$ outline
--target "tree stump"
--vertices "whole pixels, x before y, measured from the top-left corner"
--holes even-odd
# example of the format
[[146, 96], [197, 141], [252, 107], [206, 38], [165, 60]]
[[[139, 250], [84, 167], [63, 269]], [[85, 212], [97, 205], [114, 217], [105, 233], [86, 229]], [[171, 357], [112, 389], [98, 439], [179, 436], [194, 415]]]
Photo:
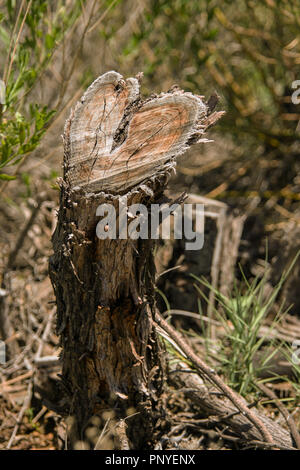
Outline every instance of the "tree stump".
[[75, 440], [83, 440], [90, 418], [112, 407], [119, 418], [124, 418], [128, 409], [134, 407], [136, 414], [128, 422], [127, 432], [133, 448], [145, 448], [150, 445], [158, 418], [163, 415], [160, 400], [164, 378], [164, 367], [160, 344], [152, 323], [155, 305], [154, 296], [154, 283], [153, 240], [140, 238], [133, 240], [120, 233], [116, 239], [110, 237], [112, 227], [106, 224], [107, 238], [99, 239], [96, 232], [98, 222], [97, 209], [100, 204], [110, 204], [115, 208], [117, 221], [121, 218], [120, 207], [141, 203], [147, 207], [161, 200], [166, 183], [175, 166], [175, 157], [195, 143], [203, 141], [204, 131], [218, 119], [222, 113], [212, 113], [200, 97], [182, 91], [175, 87], [169, 92], [143, 100], [140, 96], [138, 78], [125, 79], [117, 72], [108, 72], [97, 79], [88, 89], [67, 120], [64, 132], [64, 166], [57, 226], [53, 238], [54, 253], [50, 261], [50, 275], [57, 301], [57, 331], [61, 338], [62, 356], [62, 382], [64, 397], [61, 402], [65, 412], [75, 418], [72, 433]]

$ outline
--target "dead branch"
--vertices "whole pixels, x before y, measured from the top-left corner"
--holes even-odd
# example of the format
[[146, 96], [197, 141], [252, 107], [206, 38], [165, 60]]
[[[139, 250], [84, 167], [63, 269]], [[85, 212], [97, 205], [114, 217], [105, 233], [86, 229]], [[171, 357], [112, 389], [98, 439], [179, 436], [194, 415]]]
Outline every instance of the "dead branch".
[[[221, 401], [215, 397], [221, 394], [216, 395], [212, 395], [213, 389], [208, 388], [197, 374], [185, 374], [182, 378], [182, 372], [176, 373], [176, 376], [181, 383], [181, 387], [188, 387], [188, 392], [206, 411], [209, 410], [210, 414], [223, 416], [225, 422], [230, 422], [233, 428], [237, 428], [236, 423], [239, 422], [239, 432], [243, 432], [256, 439], [260, 441], [263, 436], [263, 441], [271, 445], [275, 449], [277, 441], [280, 435], [279, 444], [292, 447], [292, 442], [287, 433], [280, 427], [261, 414], [251, 409], [245, 400], [231, 389], [221, 378], [194, 353], [179, 333], [175, 330], [161, 317], [159, 313], [156, 313], [156, 321], [180, 348], [197, 369], [202, 377], [207, 380], [221, 391], [223, 396]], [[181, 364], [181, 368], [187, 368], [185, 364]], [[259, 431], [259, 437], [257, 437], [257, 431]], [[249, 420], [253, 425], [249, 425]], [[256, 428], [256, 433], [253, 429]], [[239, 413], [236, 413], [238, 409]]]

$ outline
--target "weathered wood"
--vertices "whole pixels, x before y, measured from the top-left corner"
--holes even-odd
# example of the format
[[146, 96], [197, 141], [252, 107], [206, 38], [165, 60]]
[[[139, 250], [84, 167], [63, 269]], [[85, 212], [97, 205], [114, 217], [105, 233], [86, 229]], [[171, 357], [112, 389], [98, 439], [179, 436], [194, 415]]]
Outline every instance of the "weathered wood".
[[[192, 373], [185, 363], [182, 362], [172, 367], [172, 372], [170, 375], [170, 380], [176, 387], [180, 387], [187, 398], [191, 400], [193, 404], [201, 410], [201, 414], [210, 418], [212, 424], [220, 422], [226, 425], [238, 435], [245, 444], [254, 441], [261, 441], [261, 435], [258, 429], [252, 425], [244, 414], [239, 412], [229, 399], [222, 394], [212, 385], [203, 381], [201, 377], [196, 373]], [[253, 412], [258, 416], [268, 430], [272, 437], [275, 445], [287, 449], [293, 448], [293, 441], [288, 431], [256, 409], [252, 408]], [[255, 447], [254, 442], [251, 446]]]
[[131, 78], [125, 81], [117, 72], [108, 72], [93, 83], [76, 106], [70, 127], [70, 152], [66, 177], [73, 187], [77, 185], [86, 188], [90, 191], [105, 191], [115, 194], [124, 192], [163, 169], [166, 162], [172, 161], [173, 157], [182, 153], [188, 148], [189, 138], [200, 138], [206, 126], [202, 124], [206, 116], [206, 107], [199, 97], [180, 91], [164, 94], [142, 102], [139, 95], [139, 84], [137, 79]]
[[154, 266], [151, 240], [109, 239], [99, 240], [96, 235], [97, 216], [96, 209], [102, 203], [114, 204], [117, 215], [120, 195], [126, 195], [129, 204], [142, 203], [148, 206], [159, 201], [175, 162], [174, 157], [202, 138], [205, 129], [221, 116], [217, 113], [207, 116], [205, 104], [197, 97], [179, 90], [141, 101], [137, 79], [125, 79], [115, 72], [109, 72], [96, 80], [89, 88], [75, 108], [65, 126], [64, 141], [65, 147], [64, 168], [57, 228], [53, 237], [54, 254], [50, 261], [50, 274], [57, 301], [57, 329], [61, 337], [63, 370], [61, 379], [65, 390], [64, 411], [75, 418], [72, 434], [78, 439], [84, 439], [84, 431], [91, 417], [112, 406], [120, 418], [125, 418], [128, 407], [134, 407], [138, 413], [128, 421], [127, 433], [134, 448], [144, 447], [153, 439], [156, 422], [162, 411], [159, 399], [164, 379], [164, 368], [158, 340], [153, 326], [154, 304]]

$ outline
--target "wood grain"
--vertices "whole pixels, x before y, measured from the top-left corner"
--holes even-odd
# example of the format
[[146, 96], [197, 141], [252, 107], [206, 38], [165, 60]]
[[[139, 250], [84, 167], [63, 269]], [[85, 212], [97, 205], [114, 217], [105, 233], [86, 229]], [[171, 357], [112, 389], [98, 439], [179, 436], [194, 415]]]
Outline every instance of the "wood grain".
[[204, 132], [208, 109], [198, 96], [178, 90], [142, 102], [139, 93], [139, 84], [137, 79], [131, 78], [125, 81], [121, 75], [115, 72], [108, 72], [96, 80], [88, 89], [76, 107], [71, 119], [68, 166], [66, 176], [72, 188], [78, 186], [94, 192], [101, 191], [115, 193], [124, 192], [164, 169], [164, 165], [187, 149], [189, 140], [193, 137], [199, 138]]

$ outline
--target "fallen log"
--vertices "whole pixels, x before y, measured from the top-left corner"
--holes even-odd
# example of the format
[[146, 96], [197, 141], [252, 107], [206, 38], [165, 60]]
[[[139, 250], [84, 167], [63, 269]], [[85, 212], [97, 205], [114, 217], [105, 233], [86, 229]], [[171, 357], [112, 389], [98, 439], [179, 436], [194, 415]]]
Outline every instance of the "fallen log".
[[[174, 365], [170, 375], [170, 381], [176, 388], [181, 390], [187, 398], [191, 400], [193, 404], [197, 406], [202, 415], [209, 418], [212, 426], [220, 423], [228, 426], [228, 429], [232, 431], [240, 437], [241, 444], [245, 446], [249, 445], [253, 448], [270, 448], [268, 442], [262, 440], [261, 433], [237, 407], [216, 387], [211, 385], [198, 374], [196, 372], [192, 373], [186, 363], [181, 362]], [[262, 423], [272, 437], [273, 442], [272, 447], [275, 448], [288, 450], [295, 449], [294, 444], [289, 432], [280, 425], [266, 416], [264, 413], [252, 407], [252, 411], [255, 415]], [[245, 406], [249, 406], [246, 400], [242, 399]]]

